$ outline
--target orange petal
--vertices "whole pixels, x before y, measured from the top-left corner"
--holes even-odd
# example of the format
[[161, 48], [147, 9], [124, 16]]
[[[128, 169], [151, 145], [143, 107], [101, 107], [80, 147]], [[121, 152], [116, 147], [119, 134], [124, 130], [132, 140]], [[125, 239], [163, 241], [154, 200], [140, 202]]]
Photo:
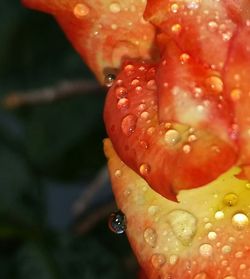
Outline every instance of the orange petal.
[[24, 4], [29, 7], [53, 14], [60, 25], [73, 45], [101, 82], [105, 81], [102, 73], [119, 68], [121, 62], [125, 57], [136, 58], [150, 59], [153, 52], [154, 29], [152, 25], [144, 20], [142, 15], [145, 8], [145, 1], [138, 1], [128, 0], [124, 1], [120, 0], [112, 2], [104, 0], [100, 0], [96, 1], [90, 0], [83, 1], [79, 0], [23, 0]]

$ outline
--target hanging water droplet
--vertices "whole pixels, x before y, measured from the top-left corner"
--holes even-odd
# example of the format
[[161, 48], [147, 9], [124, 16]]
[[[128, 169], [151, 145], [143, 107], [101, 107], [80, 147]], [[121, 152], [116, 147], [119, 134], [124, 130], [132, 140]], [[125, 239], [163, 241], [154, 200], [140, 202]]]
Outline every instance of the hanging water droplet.
[[114, 74], [108, 73], [110, 74], [105, 75], [104, 82], [105, 86], [108, 87], [108, 88], [112, 86], [116, 77]]
[[149, 174], [150, 170], [150, 166], [148, 164], [145, 163], [141, 164], [140, 168], [139, 169], [139, 170], [141, 174], [141, 175], [145, 176], [145, 175]]
[[123, 118], [121, 125], [122, 132], [127, 136], [129, 136], [135, 131], [137, 119], [134, 115], [131, 114], [127, 115], [127, 116]]
[[171, 227], [175, 235], [182, 243], [182, 244], [187, 245], [190, 243], [194, 236], [197, 230], [197, 219], [190, 213], [186, 211], [182, 210], [174, 210], [167, 215], [167, 221]]
[[156, 246], [157, 238], [157, 234], [155, 230], [151, 228], [147, 228], [146, 230], [145, 228], [144, 234], [143, 234], [145, 242], [150, 246], [153, 248]]
[[247, 227], [249, 223], [249, 218], [243, 213], [235, 213], [237, 214], [233, 215], [232, 219], [232, 223], [233, 227], [239, 230], [241, 230]]
[[207, 243], [203, 244], [199, 247], [199, 249], [200, 255], [204, 257], [209, 257], [211, 256], [213, 252], [213, 248], [212, 245], [211, 245]]
[[88, 6], [82, 3], [79, 3], [75, 5], [73, 12], [76, 18], [81, 19], [85, 18], [88, 14], [89, 14], [90, 10]]
[[194, 135], [190, 135], [188, 138], [188, 142], [191, 142], [189, 143], [196, 141], [197, 139], [198, 138]]
[[125, 232], [126, 228], [126, 218], [123, 212], [119, 210], [120, 211], [115, 212], [110, 215], [108, 224], [111, 231], [117, 234], [121, 234]]
[[179, 141], [180, 143], [181, 137], [180, 133], [177, 130], [171, 129], [167, 131], [164, 136], [164, 141], [169, 145], [174, 145], [178, 143]]
[[165, 264], [166, 260], [165, 256], [162, 254], [154, 254], [151, 258], [151, 262], [153, 266], [155, 269], [159, 269]]
[[238, 195], [234, 193], [229, 193], [225, 195], [223, 199], [223, 203], [228, 206], [231, 207], [231, 206], [235, 206], [238, 202]]

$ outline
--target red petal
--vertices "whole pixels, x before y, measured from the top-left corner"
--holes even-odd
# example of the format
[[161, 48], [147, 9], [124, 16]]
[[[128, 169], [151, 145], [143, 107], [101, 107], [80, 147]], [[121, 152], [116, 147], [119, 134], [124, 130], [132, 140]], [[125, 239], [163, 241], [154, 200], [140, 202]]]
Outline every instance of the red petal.
[[239, 132], [240, 158], [240, 163], [245, 165], [250, 164], [250, 81], [249, 77], [250, 69], [250, 21], [248, 25], [240, 26], [236, 35], [232, 43], [231, 51], [229, 57], [228, 62], [225, 68], [225, 77], [227, 94], [229, 98], [231, 98], [234, 109], [235, 117], [235, 122], [237, 123]]
[[175, 41], [181, 50], [189, 54], [195, 59], [203, 64], [210, 66], [214, 69], [219, 70], [223, 68], [228, 52], [230, 39], [233, 35], [236, 28], [236, 25], [228, 14], [228, 8], [225, 3], [227, 1], [214, 1], [186, 0], [177, 1], [149, 0], [147, 3], [147, 7], [145, 13], [146, 18], [160, 28], [162, 32], [166, 34]]
[[175, 199], [175, 195], [179, 190], [197, 187], [205, 184], [213, 180], [230, 167], [235, 161], [235, 152], [231, 144], [226, 142], [213, 133], [205, 129], [193, 129], [190, 125], [184, 124], [177, 124], [171, 120], [159, 123], [158, 114], [155, 75], [155, 65], [132, 63], [124, 66], [115, 83], [108, 94], [105, 107], [104, 117], [108, 134], [111, 139], [116, 151], [124, 162], [134, 170], [145, 178], [155, 191], [170, 199]]

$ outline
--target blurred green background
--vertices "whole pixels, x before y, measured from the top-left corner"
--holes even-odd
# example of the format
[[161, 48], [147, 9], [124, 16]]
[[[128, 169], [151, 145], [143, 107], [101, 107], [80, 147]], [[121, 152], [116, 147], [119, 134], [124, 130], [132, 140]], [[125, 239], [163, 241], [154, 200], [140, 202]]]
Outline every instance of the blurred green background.
[[[47, 104], [22, 107], [14, 110], [0, 107], [0, 278], [50, 279], [58, 278], [87, 279], [103, 278], [118, 279], [135, 278], [137, 266], [125, 236], [114, 235], [107, 227], [108, 209], [115, 207], [105, 168], [105, 160], [102, 148], [102, 139], [106, 136], [102, 117], [102, 111], [105, 94], [101, 88], [99, 92], [92, 94], [86, 93], [76, 97]], [[81, 79], [94, 80], [93, 76], [72, 48], [51, 16], [26, 9], [16, 0], [0, 0], [0, 88], [1, 100], [11, 92], [20, 91], [24, 92], [55, 85], [66, 80], [72, 81]], [[75, 216], [72, 209], [80, 197], [85, 200], [86, 206], [79, 216]], [[91, 197], [88, 193], [91, 183], [101, 172], [101, 182]]]

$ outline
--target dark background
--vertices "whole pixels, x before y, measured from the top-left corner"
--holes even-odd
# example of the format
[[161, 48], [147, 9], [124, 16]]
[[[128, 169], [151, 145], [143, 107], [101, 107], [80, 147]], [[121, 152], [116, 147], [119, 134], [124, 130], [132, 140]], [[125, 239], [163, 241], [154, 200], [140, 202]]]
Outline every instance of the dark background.
[[[0, 0], [0, 95], [1, 100], [0, 113], [0, 279], [14, 278], [21, 279], [69, 279], [90, 279], [101, 278], [120, 279], [135, 278], [136, 264], [125, 236], [115, 235], [108, 229], [107, 222], [109, 211], [115, 207], [107, 175], [102, 147], [102, 139], [106, 136], [102, 116], [102, 111], [105, 95], [103, 88], [92, 94], [83, 90], [82, 95], [46, 104], [39, 104], [12, 109], [4, 107], [2, 102], [7, 95], [16, 92], [28, 92], [49, 86], [52, 87], [63, 81], [85, 79], [92, 83], [94, 78], [72, 48], [51, 16], [26, 9], [16, 0]], [[78, 209], [78, 215], [74, 214], [77, 201], [86, 207]]]

